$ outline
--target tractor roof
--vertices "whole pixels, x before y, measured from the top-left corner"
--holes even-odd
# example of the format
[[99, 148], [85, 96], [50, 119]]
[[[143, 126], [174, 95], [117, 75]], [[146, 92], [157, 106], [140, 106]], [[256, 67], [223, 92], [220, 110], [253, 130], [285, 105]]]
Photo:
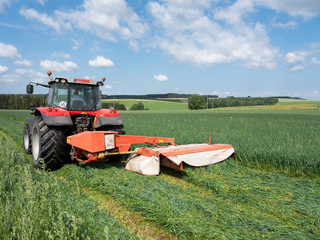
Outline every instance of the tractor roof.
[[102, 86], [103, 85], [103, 81], [98, 81], [86, 79], [82, 79], [66, 77], [53, 77], [49, 79], [48, 83], [50, 84], [56, 82], [62, 82], [60, 81], [64, 80], [69, 83], [78, 84], [96, 85]]

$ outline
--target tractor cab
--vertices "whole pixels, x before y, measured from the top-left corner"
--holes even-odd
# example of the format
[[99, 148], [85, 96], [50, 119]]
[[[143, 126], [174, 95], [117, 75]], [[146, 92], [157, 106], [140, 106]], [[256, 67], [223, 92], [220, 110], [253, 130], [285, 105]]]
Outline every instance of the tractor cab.
[[27, 86], [27, 93], [32, 95], [33, 91], [33, 84], [48, 87], [49, 91], [47, 101], [47, 107], [59, 107], [69, 111], [94, 111], [98, 110], [102, 108], [100, 92], [99, 87], [103, 85], [106, 79], [102, 77], [102, 81], [97, 81], [85, 79], [70, 78], [62, 77], [50, 77], [52, 72], [48, 71], [49, 78], [48, 85], [38, 83], [34, 82], [30, 82]]
[[68, 81], [64, 82], [59, 81], [52, 83], [49, 90], [48, 97], [47, 105], [51, 107], [51, 106], [55, 106], [63, 108], [70, 111], [94, 111], [98, 110], [102, 108], [101, 100], [99, 90], [99, 85], [84, 84], [70, 83]]

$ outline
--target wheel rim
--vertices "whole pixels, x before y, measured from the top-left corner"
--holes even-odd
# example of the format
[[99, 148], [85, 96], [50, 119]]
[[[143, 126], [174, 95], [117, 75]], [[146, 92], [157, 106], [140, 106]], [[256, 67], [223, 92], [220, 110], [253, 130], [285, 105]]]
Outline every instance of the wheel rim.
[[24, 131], [24, 136], [23, 137], [25, 150], [28, 150], [29, 148], [29, 134], [27, 130]]
[[39, 157], [40, 153], [40, 139], [39, 132], [37, 128], [34, 128], [32, 135], [32, 155], [34, 160], [37, 161]]

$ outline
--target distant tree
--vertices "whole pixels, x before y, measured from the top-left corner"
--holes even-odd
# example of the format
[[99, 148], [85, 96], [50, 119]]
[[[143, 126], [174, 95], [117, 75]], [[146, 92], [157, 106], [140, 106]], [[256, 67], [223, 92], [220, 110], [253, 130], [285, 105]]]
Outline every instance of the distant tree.
[[129, 109], [132, 110], [147, 110], [149, 109], [145, 109], [145, 108], [142, 102], [138, 102], [138, 103], [133, 104], [131, 108]]
[[206, 105], [205, 98], [204, 96], [200, 96], [199, 94], [195, 94], [191, 96], [188, 99], [188, 108], [191, 109], [205, 109]]
[[106, 109], [110, 109], [108, 108], [112, 107], [117, 110], [126, 110], [126, 109], [125, 105], [117, 102], [112, 103], [114, 102], [103, 102], [102, 104], [102, 108]]

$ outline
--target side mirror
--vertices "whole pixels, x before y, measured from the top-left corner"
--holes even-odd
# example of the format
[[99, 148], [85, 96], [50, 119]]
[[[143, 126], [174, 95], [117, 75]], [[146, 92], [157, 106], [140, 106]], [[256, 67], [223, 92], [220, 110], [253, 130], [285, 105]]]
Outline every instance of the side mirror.
[[26, 88], [27, 95], [28, 94], [33, 94], [33, 90], [34, 86], [30, 84], [28, 84]]

